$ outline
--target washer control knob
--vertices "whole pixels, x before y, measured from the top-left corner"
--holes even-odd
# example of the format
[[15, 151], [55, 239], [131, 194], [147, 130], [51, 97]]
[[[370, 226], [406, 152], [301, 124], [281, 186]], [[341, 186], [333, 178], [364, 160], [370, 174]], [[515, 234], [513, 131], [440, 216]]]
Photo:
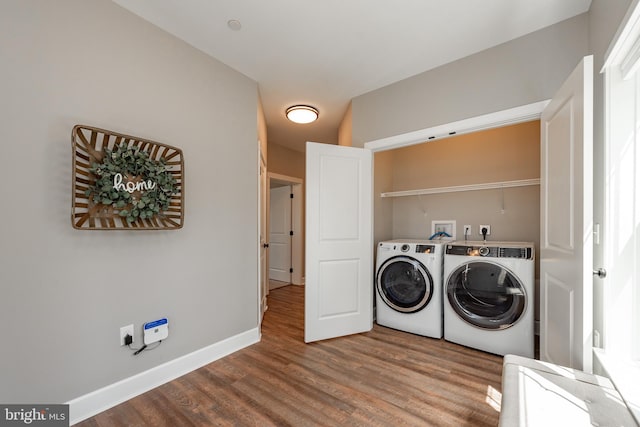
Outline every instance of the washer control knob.
[[489, 253], [489, 248], [487, 247], [480, 247], [479, 250], [479, 254], [482, 256], [487, 256]]
[[404, 252], [408, 252], [410, 248], [410, 245], [407, 244], [403, 244], [401, 247], [401, 251]]

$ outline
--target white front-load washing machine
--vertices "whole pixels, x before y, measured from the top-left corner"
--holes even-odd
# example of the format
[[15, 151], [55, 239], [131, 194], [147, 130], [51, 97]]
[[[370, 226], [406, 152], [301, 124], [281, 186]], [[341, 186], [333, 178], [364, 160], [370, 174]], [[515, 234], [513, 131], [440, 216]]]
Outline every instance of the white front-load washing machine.
[[428, 337], [441, 338], [443, 333], [442, 316], [442, 280], [444, 243], [439, 241], [419, 240], [394, 240], [379, 243], [377, 250], [376, 273], [375, 285], [376, 289], [376, 322], [380, 325]]
[[514, 354], [534, 358], [534, 316], [535, 252], [533, 243], [505, 242], [474, 242], [458, 241], [446, 244], [444, 259], [444, 293], [443, 297], [444, 325], [444, 336], [446, 340], [499, 355]]

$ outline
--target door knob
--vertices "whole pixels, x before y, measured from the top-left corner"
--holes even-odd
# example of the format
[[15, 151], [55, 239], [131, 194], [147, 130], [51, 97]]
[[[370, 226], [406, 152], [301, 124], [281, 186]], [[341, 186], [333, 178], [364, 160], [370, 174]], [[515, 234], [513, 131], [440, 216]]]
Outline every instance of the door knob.
[[269, 244], [268, 243], [264, 243], [263, 246], [263, 248], [268, 248], [269, 246]]
[[598, 278], [605, 278], [607, 274], [606, 270], [604, 268], [600, 268], [596, 270], [593, 270], [593, 275], [598, 276]]

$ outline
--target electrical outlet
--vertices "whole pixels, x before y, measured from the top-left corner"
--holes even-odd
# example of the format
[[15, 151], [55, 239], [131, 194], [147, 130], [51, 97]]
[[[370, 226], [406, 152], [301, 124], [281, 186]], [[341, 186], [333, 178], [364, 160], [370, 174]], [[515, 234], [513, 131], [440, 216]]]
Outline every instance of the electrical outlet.
[[120, 328], [120, 346], [122, 346], [126, 345], [125, 343], [125, 339], [126, 335], [130, 335], [132, 339], [132, 344], [134, 340], [134, 326], [135, 325], [131, 324]]
[[479, 225], [479, 234], [482, 235], [483, 235], [483, 230], [485, 227], [487, 231], [486, 235], [490, 235], [491, 233], [491, 226], [489, 225]]
[[471, 235], [471, 225], [464, 225], [463, 228], [463, 234], [465, 237], [466, 240], [466, 237]]

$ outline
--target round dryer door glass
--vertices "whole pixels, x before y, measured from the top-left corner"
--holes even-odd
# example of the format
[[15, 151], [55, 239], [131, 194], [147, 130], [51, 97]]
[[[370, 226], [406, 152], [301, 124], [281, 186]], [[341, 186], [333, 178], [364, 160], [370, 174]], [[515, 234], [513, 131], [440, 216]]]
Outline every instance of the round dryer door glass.
[[400, 312], [407, 313], [417, 312], [425, 307], [429, 302], [433, 293], [433, 281], [430, 274], [423, 264], [413, 258], [405, 256], [396, 256], [385, 261], [380, 267], [377, 276], [377, 291], [385, 303], [391, 308]]
[[507, 269], [499, 265], [488, 262], [470, 262], [460, 266], [451, 273], [447, 281], [446, 293], [450, 305], [460, 318], [473, 325], [485, 329], [505, 329], [516, 323], [525, 311], [527, 297], [522, 283]]

